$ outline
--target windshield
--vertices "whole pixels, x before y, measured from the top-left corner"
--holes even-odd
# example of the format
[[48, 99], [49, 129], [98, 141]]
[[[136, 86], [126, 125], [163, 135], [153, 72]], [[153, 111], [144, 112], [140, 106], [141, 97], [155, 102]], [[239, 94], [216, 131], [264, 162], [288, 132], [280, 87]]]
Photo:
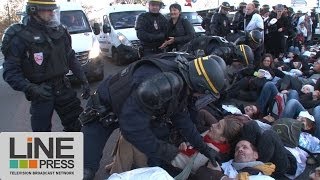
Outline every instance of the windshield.
[[75, 10], [77, 11], [61, 11], [60, 15], [61, 23], [66, 26], [70, 34], [82, 33], [87, 32], [91, 32], [91, 28], [87, 19], [84, 13], [80, 10]]
[[202, 18], [195, 12], [182, 12], [181, 15], [183, 17], [186, 19], [188, 19], [191, 24], [201, 24], [202, 20]]
[[110, 19], [111, 23], [115, 30], [116, 29], [133, 28], [135, 26], [135, 22], [138, 15], [146, 11], [124, 11], [126, 12], [121, 12], [111, 13], [110, 15]]

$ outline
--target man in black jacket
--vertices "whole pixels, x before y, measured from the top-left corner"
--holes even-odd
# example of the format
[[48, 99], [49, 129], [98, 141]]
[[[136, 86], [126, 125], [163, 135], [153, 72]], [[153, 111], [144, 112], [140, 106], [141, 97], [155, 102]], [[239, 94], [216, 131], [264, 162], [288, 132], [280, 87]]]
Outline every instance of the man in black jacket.
[[223, 2], [220, 6], [219, 12], [214, 14], [212, 17], [211, 21], [210, 26], [211, 35], [216, 36], [224, 37], [231, 32], [230, 29], [230, 22], [227, 16], [228, 12], [230, 9], [230, 4], [227, 2]]
[[149, 12], [143, 13], [138, 16], [135, 29], [136, 29], [138, 39], [141, 41], [141, 44], [143, 48], [143, 56], [146, 56], [163, 52], [163, 50], [159, 48], [163, 43], [164, 43], [167, 30], [168, 22], [166, 18], [160, 13], [160, 9], [162, 8], [163, 4], [162, 0], [149, 0]]

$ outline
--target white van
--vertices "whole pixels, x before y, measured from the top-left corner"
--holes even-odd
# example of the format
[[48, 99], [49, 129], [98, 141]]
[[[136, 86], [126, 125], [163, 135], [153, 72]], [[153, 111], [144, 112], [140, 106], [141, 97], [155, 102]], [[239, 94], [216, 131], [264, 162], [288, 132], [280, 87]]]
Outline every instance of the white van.
[[[80, 4], [72, 2], [59, 2], [60, 10], [60, 19], [62, 24], [65, 25], [72, 38], [72, 47], [74, 50], [79, 61], [83, 68], [88, 79], [93, 80], [91, 79], [98, 80], [102, 80], [104, 76], [103, 60], [101, 56], [99, 42], [96, 36], [100, 33], [100, 27], [98, 23], [94, 23], [94, 27], [91, 27], [87, 18]], [[67, 75], [69, 78], [73, 78], [71, 70]]]
[[106, 15], [103, 16], [103, 32], [101, 32], [99, 38], [100, 46], [102, 50], [106, 55], [106, 56], [111, 57], [116, 64], [126, 64], [130, 63], [138, 58], [139, 54], [140, 42], [137, 37], [135, 27], [135, 23], [137, 16], [142, 13], [146, 12], [146, 8], [140, 4], [118, 4], [116, 5], [108, 6]]
[[[195, 30], [196, 34], [196, 36], [203, 35], [205, 34], [205, 29], [203, 29], [201, 25], [202, 21], [202, 17], [196, 12], [196, 10], [189, 6], [187, 6], [181, 5], [181, 17], [182, 17], [189, 20], [189, 21], [193, 26]], [[170, 13], [169, 6], [164, 7], [166, 8], [161, 9], [161, 13], [168, 19], [170, 19]]]

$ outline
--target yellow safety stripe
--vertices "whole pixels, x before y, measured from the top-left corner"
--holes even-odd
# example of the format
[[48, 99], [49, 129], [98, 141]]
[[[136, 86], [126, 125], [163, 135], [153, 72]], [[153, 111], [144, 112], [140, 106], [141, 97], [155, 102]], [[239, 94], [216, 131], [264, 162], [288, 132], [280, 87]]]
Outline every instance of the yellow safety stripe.
[[240, 49], [243, 53], [246, 61], [247, 66], [249, 64], [246, 54], [245, 50], [244, 45], [240, 45]]
[[56, 2], [54, 1], [50, 2], [46, 2], [34, 1], [28, 1], [28, 3], [37, 4], [51, 5], [56, 5]]
[[259, 42], [255, 41], [252, 35], [252, 33], [249, 33], [251, 37], [251, 38], [253, 41], [254, 42], [257, 44], [259, 44]]
[[195, 66], [199, 76], [202, 75], [202, 74], [199, 67], [198, 63], [198, 59], [195, 59], [194, 62]]
[[200, 69], [202, 72], [202, 73], [204, 76], [207, 82], [213, 91], [217, 94], [220, 93], [218, 91], [210, 80], [204, 68], [201, 60], [199, 60]]

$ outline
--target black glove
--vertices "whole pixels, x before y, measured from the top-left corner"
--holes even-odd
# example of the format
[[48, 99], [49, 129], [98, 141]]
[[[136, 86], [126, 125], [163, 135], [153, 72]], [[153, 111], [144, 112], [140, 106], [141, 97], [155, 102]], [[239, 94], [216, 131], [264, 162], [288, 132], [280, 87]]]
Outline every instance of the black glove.
[[40, 99], [44, 100], [48, 100], [53, 98], [52, 88], [49, 86], [45, 84], [41, 84], [39, 85], [31, 83], [28, 87], [25, 93], [26, 94], [26, 98], [30, 101], [35, 100], [40, 100]]
[[90, 96], [90, 86], [88, 82], [89, 81], [84, 81], [82, 84], [82, 92], [81, 97], [84, 99], [88, 99]]
[[217, 167], [218, 163], [217, 165], [217, 158], [219, 161], [219, 155], [217, 151], [216, 151], [212, 148], [210, 148], [207, 144], [206, 147], [202, 150], [199, 152], [201, 153], [207, 157], [211, 162], [214, 167]]
[[179, 151], [177, 147], [171, 144], [167, 143], [163, 141], [160, 141], [158, 151], [157, 149], [157, 153], [159, 157], [159, 158], [170, 164], [171, 164], [171, 162], [175, 157], [178, 153]]

